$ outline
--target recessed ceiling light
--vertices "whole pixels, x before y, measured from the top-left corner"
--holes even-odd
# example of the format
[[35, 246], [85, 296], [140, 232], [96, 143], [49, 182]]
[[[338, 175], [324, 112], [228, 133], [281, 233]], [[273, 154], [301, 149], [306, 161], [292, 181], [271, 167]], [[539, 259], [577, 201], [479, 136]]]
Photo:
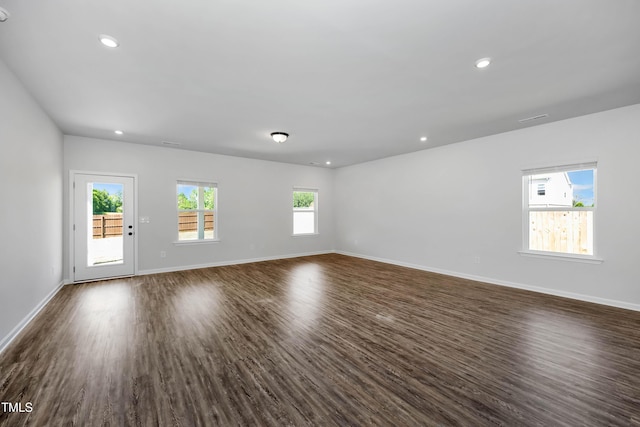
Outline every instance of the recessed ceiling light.
[[331, 161], [326, 161], [326, 165], [331, 165]]
[[115, 130], [114, 133], [118, 135], [123, 135], [124, 132], [121, 130]]
[[427, 141], [427, 137], [425, 136], [421, 137], [420, 140], [421, 142], [425, 142]]
[[478, 60], [475, 63], [476, 68], [481, 69], [488, 67], [491, 63], [491, 59], [489, 58], [482, 58]]
[[100, 35], [99, 38], [100, 42], [105, 46], [111, 48], [115, 48], [119, 46], [119, 42], [113, 37], [108, 35]]
[[8, 20], [10, 16], [9, 12], [5, 9], [0, 7], [0, 22], [4, 22]]
[[284, 132], [272, 132], [270, 135], [275, 142], [280, 144], [285, 142], [289, 136], [290, 135]]

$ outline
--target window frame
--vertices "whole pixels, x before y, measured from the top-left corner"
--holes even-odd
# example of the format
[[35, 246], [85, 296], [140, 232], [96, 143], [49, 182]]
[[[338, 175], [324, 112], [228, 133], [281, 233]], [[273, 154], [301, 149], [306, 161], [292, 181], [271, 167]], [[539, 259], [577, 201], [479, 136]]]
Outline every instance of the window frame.
[[[176, 230], [177, 231], [175, 244], [180, 245], [199, 244], [217, 242], [219, 241], [218, 198], [218, 184], [214, 181], [186, 179], [178, 179], [175, 186]], [[201, 238], [185, 240], [180, 240], [179, 221], [180, 212], [195, 212], [204, 214], [208, 213], [212, 213], [213, 217], [213, 238]], [[198, 187], [198, 209], [179, 209], [178, 204], [178, 186], [185, 185]], [[202, 197], [205, 187], [214, 189], [213, 196], [213, 209], [204, 209], [204, 197]], [[204, 233], [204, 227], [202, 231]]]
[[[598, 186], [597, 180], [598, 168], [596, 160], [587, 162], [577, 163], [550, 167], [542, 167], [526, 169], [522, 169], [522, 249], [517, 253], [528, 256], [591, 263], [600, 263], [604, 260], [598, 256], [597, 245], [597, 218], [598, 198], [597, 194]], [[545, 251], [530, 249], [530, 212], [575, 212], [573, 211], [583, 212], [588, 211], [592, 212], [592, 230], [593, 254], [578, 254], [565, 252]], [[530, 176], [548, 173], [569, 172], [579, 171], [583, 170], [593, 170], [593, 206], [576, 207], [556, 206], [529, 207], [530, 194], [530, 190], [537, 193], [538, 189], [537, 186], [533, 189], [529, 182]]]
[[314, 188], [302, 187], [293, 187], [291, 194], [292, 199], [290, 199], [293, 203], [293, 197], [294, 193], [299, 192], [313, 193], [314, 195], [313, 209], [314, 217], [314, 231], [311, 233], [295, 233], [295, 212], [310, 212], [307, 209], [303, 210], [300, 208], [296, 208], [292, 206], [292, 221], [291, 228], [293, 237], [310, 236], [318, 235], [319, 233], [318, 209], [319, 201], [319, 190]]

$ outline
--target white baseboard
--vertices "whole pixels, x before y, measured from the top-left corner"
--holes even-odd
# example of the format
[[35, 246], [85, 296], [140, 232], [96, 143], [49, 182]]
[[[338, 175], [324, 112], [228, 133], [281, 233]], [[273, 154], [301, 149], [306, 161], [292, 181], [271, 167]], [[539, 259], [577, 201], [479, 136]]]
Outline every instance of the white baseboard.
[[0, 355], [9, 345], [20, 333], [37, 315], [48, 303], [60, 290], [65, 285], [65, 281], [61, 281], [31, 312], [17, 325], [13, 329], [10, 333], [0, 340]]
[[282, 255], [247, 259], [233, 260], [185, 266], [178, 266], [156, 269], [139, 270], [137, 275], [146, 275], [180, 271], [197, 269], [215, 267], [234, 265], [260, 262], [302, 257], [306, 256], [321, 255], [332, 253], [336, 253], [333, 249], [326, 251], [320, 251], [303, 253]]
[[384, 263], [445, 275], [486, 283], [536, 292], [551, 295], [593, 303], [631, 310], [636, 311], [640, 311], [640, 305], [621, 301], [613, 300], [587, 295], [568, 292], [507, 281], [500, 280], [487, 277], [473, 275], [434, 268], [426, 266], [370, 256], [338, 250], [336, 253], [348, 256], [356, 257]]

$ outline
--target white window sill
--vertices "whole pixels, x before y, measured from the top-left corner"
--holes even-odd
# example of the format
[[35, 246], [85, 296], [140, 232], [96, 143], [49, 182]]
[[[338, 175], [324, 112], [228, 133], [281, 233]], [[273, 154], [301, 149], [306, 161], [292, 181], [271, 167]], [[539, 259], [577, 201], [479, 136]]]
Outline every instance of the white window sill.
[[304, 237], [313, 236], [317, 236], [320, 234], [318, 233], [302, 233], [298, 234], [292, 234], [292, 237]]
[[522, 250], [517, 252], [522, 256], [533, 257], [537, 258], [552, 259], [562, 261], [576, 262], [583, 263], [596, 264], [600, 264], [604, 262], [604, 259], [593, 256], [585, 255], [581, 255], [561, 253], [549, 252], [526, 250]]
[[208, 239], [204, 240], [191, 240], [175, 241], [172, 243], [176, 246], [196, 245], [207, 244], [217, 243], [220, 242], [220, 239]]

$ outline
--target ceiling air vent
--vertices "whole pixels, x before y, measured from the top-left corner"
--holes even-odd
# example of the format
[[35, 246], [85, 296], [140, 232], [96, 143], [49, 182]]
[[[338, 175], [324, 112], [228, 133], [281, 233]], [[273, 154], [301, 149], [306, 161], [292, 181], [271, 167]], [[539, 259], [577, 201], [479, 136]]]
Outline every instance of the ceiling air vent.
[[529, 122], [538, 120], [549, 117], [549, 115], [547, 114], [542, 114], [540, 115], [534, 116], [518, 120], [518, 122], [523, 123], [527, 123]]
[[172, 147], [179, 147], [183, 144], [182, 143], [170, 141], [162, 141], [162, 145]]

